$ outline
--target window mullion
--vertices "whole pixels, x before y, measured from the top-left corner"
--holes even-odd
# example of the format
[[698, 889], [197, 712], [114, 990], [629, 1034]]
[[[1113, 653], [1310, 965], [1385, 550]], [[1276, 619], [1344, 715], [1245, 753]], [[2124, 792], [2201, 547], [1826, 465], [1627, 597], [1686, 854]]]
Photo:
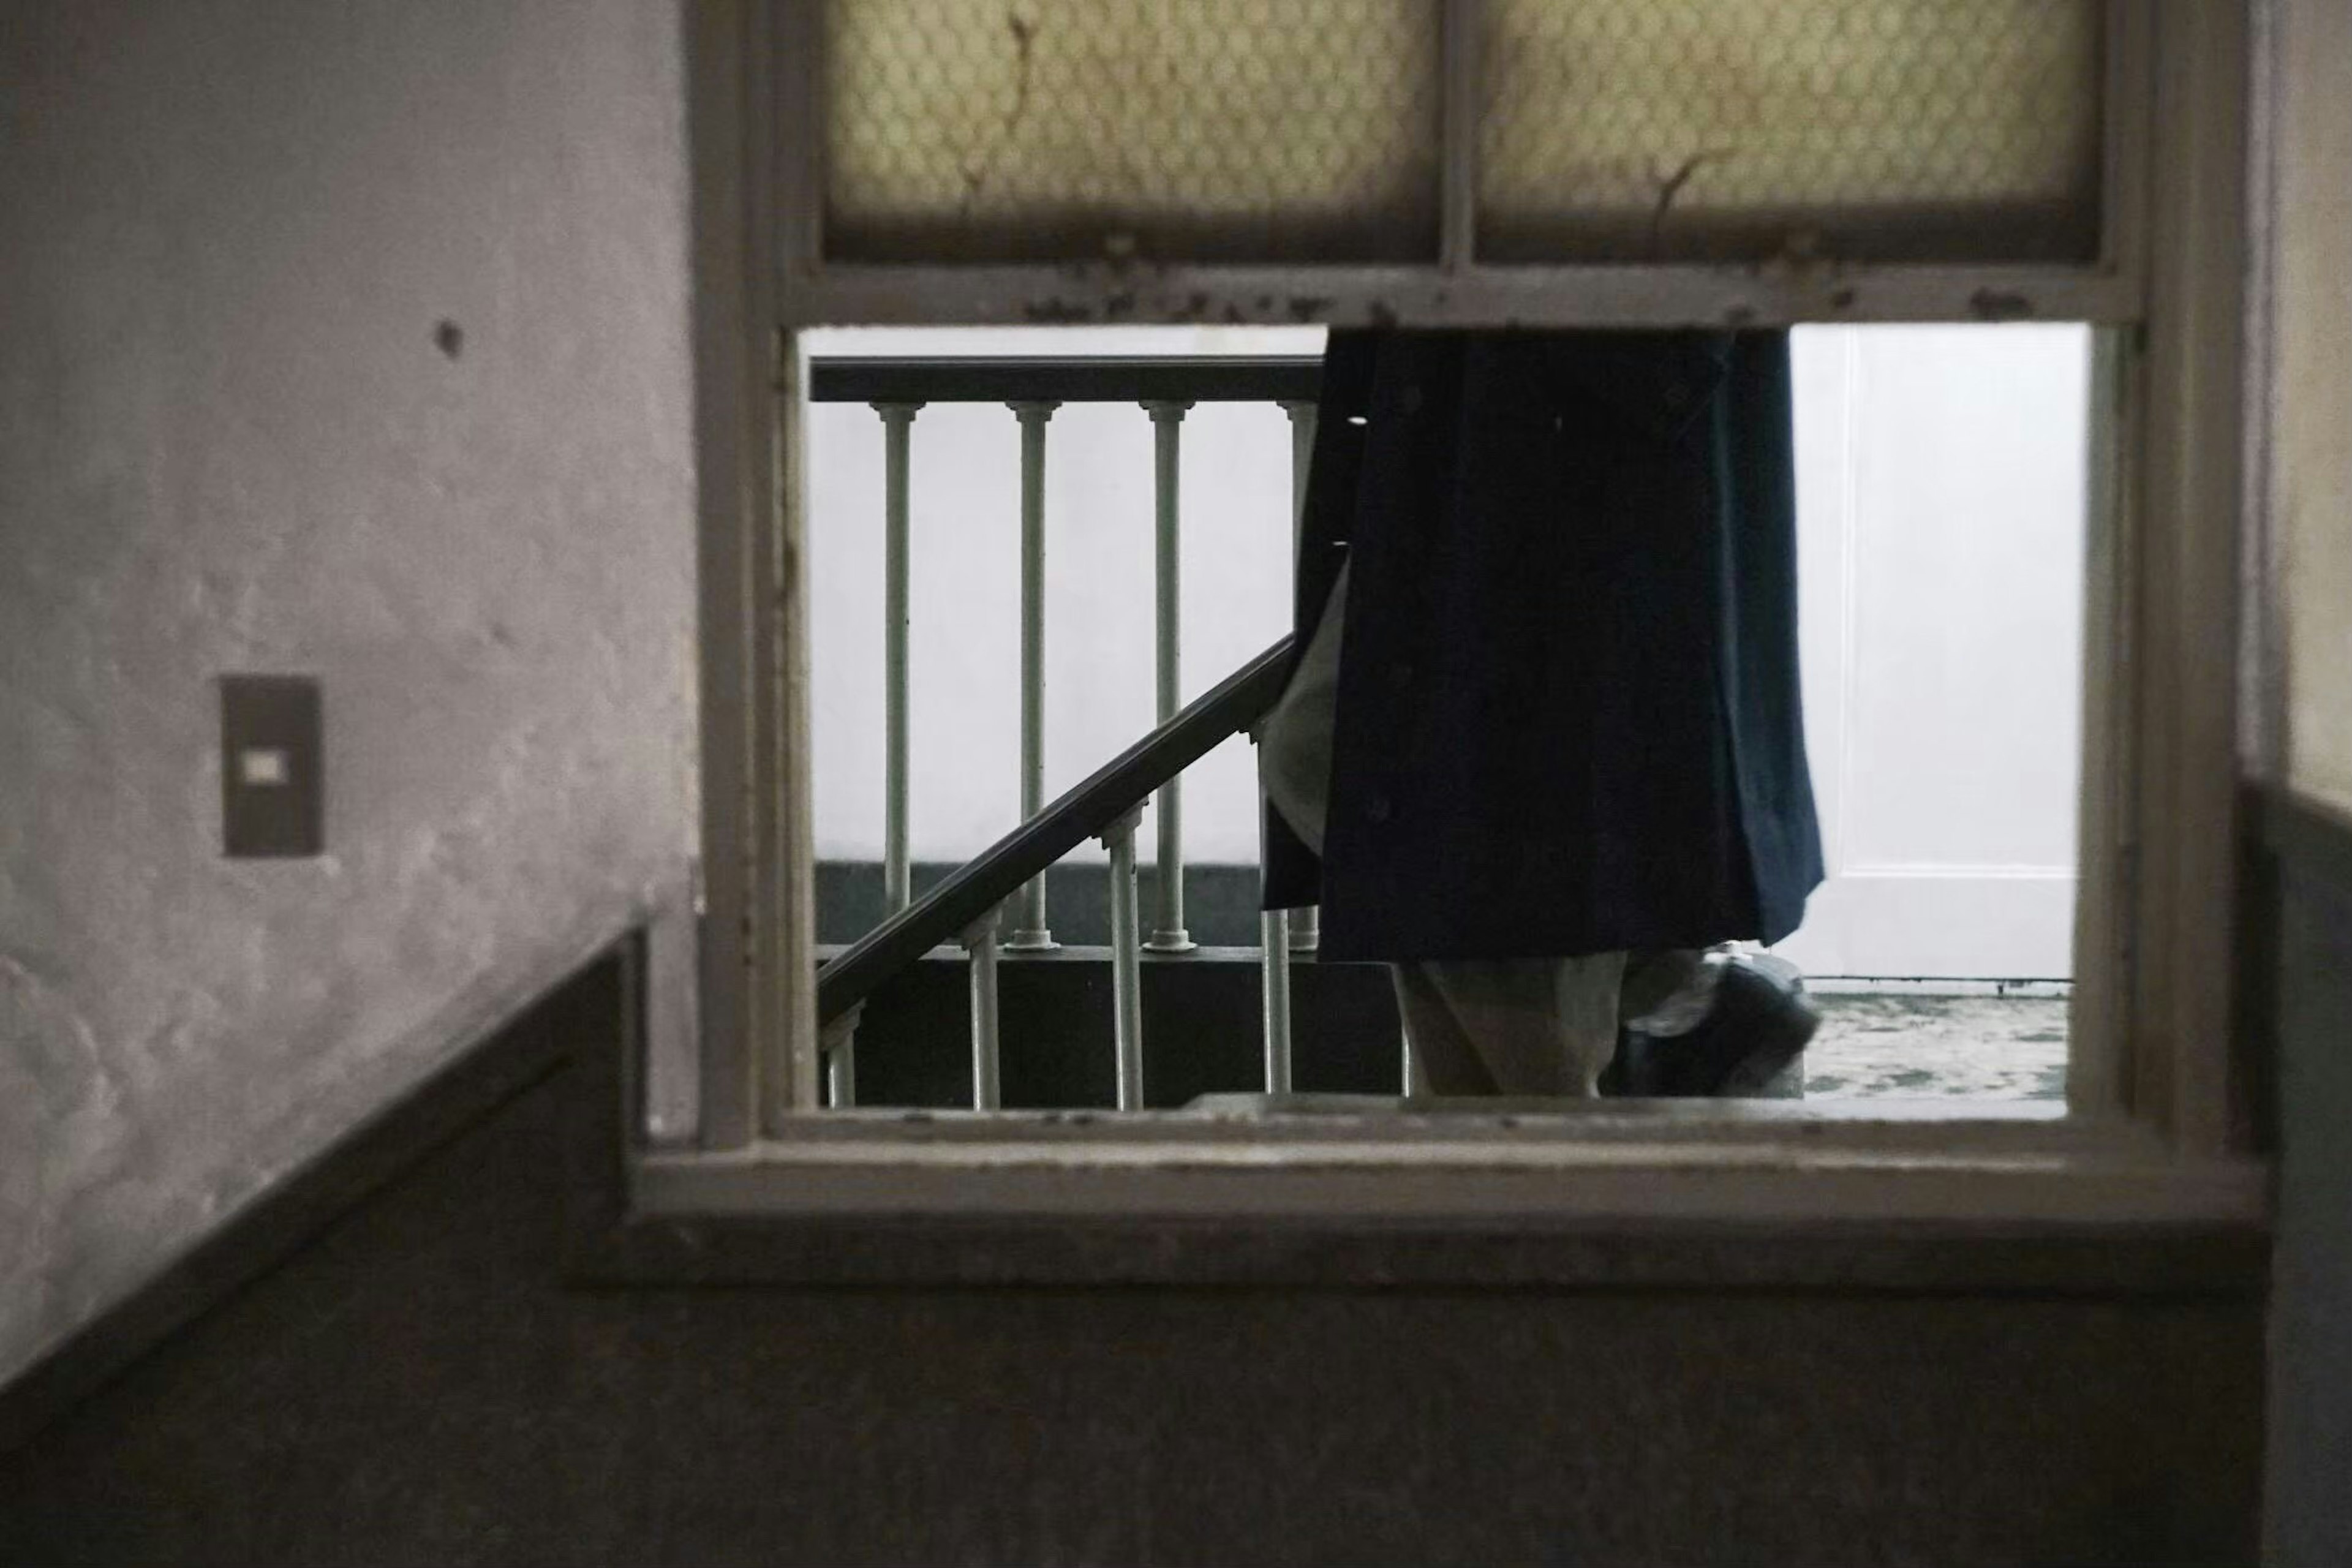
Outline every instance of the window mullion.
[[1485, 33], [1484, 0], [1444, 0], [1441, 79], [1442, 108], [1440, 266], [1445, 272], [1457, 272], [1475, 264], [1480, 51]]

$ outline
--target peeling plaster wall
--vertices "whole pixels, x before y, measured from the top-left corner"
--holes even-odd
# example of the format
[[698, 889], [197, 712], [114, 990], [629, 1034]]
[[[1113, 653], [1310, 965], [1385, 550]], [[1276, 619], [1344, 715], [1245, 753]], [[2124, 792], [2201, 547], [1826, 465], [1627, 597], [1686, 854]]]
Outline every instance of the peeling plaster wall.
[[[675, 8], [629, 0], [19, 0], [0, 33], [0, 1381], [573, 960], [583, 944], [677, 892], [694, 839], [692, 522], [681, 65]], [[329, 856], [314, 861], [221, 859], [215, 676], [228, 670], [315, 673], [325, 690]]]

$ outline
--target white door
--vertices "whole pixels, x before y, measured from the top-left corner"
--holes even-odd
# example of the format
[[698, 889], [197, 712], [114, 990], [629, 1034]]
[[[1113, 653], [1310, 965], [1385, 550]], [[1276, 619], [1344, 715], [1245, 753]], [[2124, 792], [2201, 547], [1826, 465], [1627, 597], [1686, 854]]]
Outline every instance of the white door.
[[2089, 334], [2077, 326], [1809, 328], [1795, 336], [1801, 641], [1808, 744], [1829, 873], [1801, 928], [1778, 950], [1814, 975], [2013, 979], [2070, 976], [2081, 696]]

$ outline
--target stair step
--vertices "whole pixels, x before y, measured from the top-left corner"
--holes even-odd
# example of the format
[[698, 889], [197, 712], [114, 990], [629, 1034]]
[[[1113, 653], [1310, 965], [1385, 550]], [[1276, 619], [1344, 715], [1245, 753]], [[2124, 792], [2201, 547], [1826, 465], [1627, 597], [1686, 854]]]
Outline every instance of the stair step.
[[[1005, 953], [999, 966], [1002, 1103], [1014, 1109], [1112, 1107], [1116, 1102], [1109, 949], [1074, 945], [1038, 954]], [[1173, 1109], [1206, 1093], [1255, 1091], [1264, 1088], [1259, 948], [1214, 947], [1181, 954], [1145, 953], [1141, 970], [1146, 1105]], [[908, 968], [866, 1000], [857, 1032], [858, 1099], [861, 1105], [950, 1108], [971, 1104], [969, 965], [961, 948], [940, 948]], [[1401, 1034], [1392, 991], [1384, 964], [1322, 963], [1296, 954], [1292, 973], [1294, 1085], [1305, 1091], [1396, 1094], [1402, 1083]], [[821, 960], [842, 949], [819, 949]]]
[[[1040, 953], [1003, 953], [999, 968], [1002, 1103], [1008, 1109], [1110, 1108], [1116, 1105], [1110, 949], [1075, 943]], [[1145, 952], [1142, 966], [1146, 1106], [1176, 1109], [1203, 1095], [1249, 1095], [1264, 1091], [1259, 948], [1220, 946], [1175, 954]], [[936, 948], [868, 998], [857, 1027], [859, 1104], [949, 1109], [971, 1104], [969, 967], [961, 947]], [[1297, 1093], [1395, 1096], [1402, 1087], [1401, 1028], [1386, 965], [1292, 955], [1293, 1085]], [[1801, 1096], [1805, 1064], [1801, 1058], [1760, 1092], [1767, 1099]], [[845, 949], [820, 947], [820, 962]]]

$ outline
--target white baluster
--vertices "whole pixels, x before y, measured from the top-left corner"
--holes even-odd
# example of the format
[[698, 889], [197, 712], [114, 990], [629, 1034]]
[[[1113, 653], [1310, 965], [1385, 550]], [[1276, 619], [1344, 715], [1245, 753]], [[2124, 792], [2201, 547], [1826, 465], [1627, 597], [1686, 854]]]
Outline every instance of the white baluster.
[[999, 910], [993, 909], [963, 934], [962, 942], [969, 953], [974, 1108], [982, 1110], [997, 1110], [1001, 1106], [999, 1029], [998, 953]]
[[1110, 904], [1117, 1062], [1117, 1104], [1122, 1111], [1143, 1109], [1143, 1077], [1140, 959], [1134, 835], [1142, 815], [1139, 806], [1108, 829], [1102, 838], [1110, 860]]
[[[1044, 807], [1045, 599], [1045, 469], [1046, 425], [1060, 404], [1050, 401], [1025, 401], [1009, 404], [1019, 422], [1021, 436], [1021, 486], [1022, 564], [1021, 593], [1021, 809], [1023, 820], [1034, 819]], [[1048, 951], [1055, 947], [1046, 921], [1046, 876], [1043, 872], [1023, 890], [1022, 914], [1007, 947], [1014, 952]]]
[[910, 750], [908, 643], [910, 615], [909, 479], [911, 427], [920, 403], [877, 403], [872, 405], [883, 419], [886, 436], [885, 632], [886, 800], [884, 868], [884, 917], [906, 909], [912, 900], [909, 842]]

